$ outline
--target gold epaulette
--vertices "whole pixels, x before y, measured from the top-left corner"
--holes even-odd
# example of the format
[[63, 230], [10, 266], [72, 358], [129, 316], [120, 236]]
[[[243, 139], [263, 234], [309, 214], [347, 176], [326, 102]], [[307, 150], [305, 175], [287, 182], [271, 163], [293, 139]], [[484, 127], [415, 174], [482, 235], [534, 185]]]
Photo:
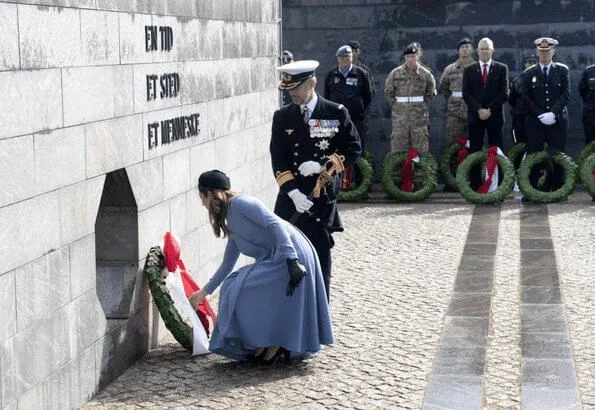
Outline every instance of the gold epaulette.
[[281, 187], [286, 183], [291, 180], [294, 180], [294, 177], [291, 171], [286, 171], [282, 172], [277, 170], [276, 175], [276, 181], [279, 187]]

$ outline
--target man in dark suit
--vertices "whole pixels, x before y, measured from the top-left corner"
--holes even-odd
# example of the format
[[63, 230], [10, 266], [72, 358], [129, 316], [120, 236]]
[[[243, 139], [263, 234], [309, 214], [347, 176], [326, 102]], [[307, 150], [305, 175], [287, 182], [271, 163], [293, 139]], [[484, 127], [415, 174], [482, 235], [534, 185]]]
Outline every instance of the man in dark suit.
[[[568, 118], [566, 107], [570, 98], [569, 70], [566, 65], [552, 61], [558, 41], [548, 37], [542, 37], [535, 40], [536, 49], [539, 63], [522, 73], [521, 90], [521, 97], [526, 108], [525, 129], [527, 136], [527, 154], [542, 151], [546, 142], [550, 153], [563, 152], [565, 147]], [[555, 170], [550, 161], [546, 189], [556, 189], [563, 183], [563, 172]], [[537, 170], [533, 171], [531, 179], [534, 186], [539, 176]]]
[[[484, 37], [478, 42], [478, 49], [479, 61], [464, 68], [462, 86], [463, 98], [468, 108], [468, 116], [470, 153], [479, 151], [483, 148], [484, 136], [487, 132], [489, 146], [502, 146], [502, 126], [504, 121], [503, 104], [507, 101], [509, 91], [508, 84], [508, 67], [504, 64], [493, 60], [494, 47], [491, 39]], [[471, 185], [475, 190], [480, 184], [481, 180], [478, 166], [470, 175]]]
[[[273, 171], [280, 190], [275, 203], [275, 213], [284, 219], [291, 220], [296, 212], [301, 213], [297, 220], [293, 221], [311, 241], [317, 251], [323, 274], [327, 296], [329, 296], [332, 261], [330, 249], [335, 245], [331, 233], [344, 230], [338, 214], [336, 201], [341, 179], [340, 173], [347, 166], [354, 163], [361, 154], [361, 145], [360, 138], [345, 106], [327, 100], [317, 95], [315, 89], [317, 81], [315, 71], [319, 63], [313, 60], [291, 62], [276, 69], [283, 74], [279, 89], [288, 90], [293, 102], [274, 112], [270, 148]], [[319, 175], [330, 163], [337, 171], [329, 184], [323, 188], [318, 198], [311, 196]]]

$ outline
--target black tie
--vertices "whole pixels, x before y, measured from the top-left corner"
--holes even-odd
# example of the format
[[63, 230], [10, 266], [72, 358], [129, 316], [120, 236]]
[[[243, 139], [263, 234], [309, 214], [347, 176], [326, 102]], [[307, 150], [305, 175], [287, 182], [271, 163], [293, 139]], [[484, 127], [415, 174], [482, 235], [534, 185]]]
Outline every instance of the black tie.
[[548, 68], [549, 67], [545, 66], [543, 68], [543, 74], [544, 78], [547, 78], [548, 74]]

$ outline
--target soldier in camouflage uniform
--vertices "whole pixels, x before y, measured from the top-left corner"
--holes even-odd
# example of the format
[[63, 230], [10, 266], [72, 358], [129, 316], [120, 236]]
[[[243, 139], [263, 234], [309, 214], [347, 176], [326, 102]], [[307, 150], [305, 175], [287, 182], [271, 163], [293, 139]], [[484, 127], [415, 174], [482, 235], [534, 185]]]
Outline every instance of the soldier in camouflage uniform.
[[439, 93], [443, 95], [447, 103], [447, 114], [446, 143], [450, 144], [458, 138], [469, 138], [469, 133], [467, 119], [467, 113], [468, 109], [462, 97], [462, 88], [463, 68], [474, 62], [472, 57], [473, 47], [469, 38], [462, 38], [458, 44], [458, 60], [446, 67], [441, 77], [439, 89]]
[[415, 45], [409, 45], [402, 53], [405, 59], [405, 63], [390, 72], [385, 83], [384, 93], [391, 106], [392, 120], [391, 152], [406, 152], [412, 147], [421, 153], [429, 151], [429, 133], [428, 129], [429, 121], [428, 105], [436, 94], [435, 80], [430, 72], [419, 64], [420, 51]]

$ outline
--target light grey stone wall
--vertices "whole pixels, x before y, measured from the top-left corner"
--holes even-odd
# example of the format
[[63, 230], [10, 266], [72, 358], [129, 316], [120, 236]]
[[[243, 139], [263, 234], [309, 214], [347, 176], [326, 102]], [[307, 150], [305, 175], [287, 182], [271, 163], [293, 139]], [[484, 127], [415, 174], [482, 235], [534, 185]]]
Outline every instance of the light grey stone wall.
[[[182, 239], [182, 259], [200, 285], [205, 283], [221, 261], [226, 241], [215, 238], [195, 188], [199, 173], [217, 167], [230, 175], [234, 189], [255, 195], [271, 207], [277, 190], [271, 170], [268, 148], [272, 116], [279, 103], [275, 68], [279, 51], [279, 0], [18, 0], [0, 0], [0, 83], [4, 84], [0, 107], [0, 301], [0, 409], [27, 408], [75, 408], [86, 401], [159, 341], [166, 330], [151, 299], [142, 269], [149, 247], [158, 245], [164, 233], [171, 230]], [[118, 264], [118, 251], [106, 256], [104, 249], [96, 250], [97, 241], [112, 233], [118, 235], [116, 224], [96, 235], [96, 221], [108, 173], [125, 168], [136, 207], [133, 215], [138, 225], [138, 257], [125, 277], [113, 277], [108, 263]], [[199, 135], [171, 142], [150, 147], [150, 124], [199, 113]], [[147, 51], [145, 26], [170, 27], [174, 37], [171, 49]], [[180, 81], [177, 95], [161, 99], [160, 75], [176, 72]], [[107, 289], [116, 302], [127, 302], [119, 307], [122, 319], [107, 319], [101, 293]], [[149, 98], [147, 77], [158, 75], [155, 98]]]

